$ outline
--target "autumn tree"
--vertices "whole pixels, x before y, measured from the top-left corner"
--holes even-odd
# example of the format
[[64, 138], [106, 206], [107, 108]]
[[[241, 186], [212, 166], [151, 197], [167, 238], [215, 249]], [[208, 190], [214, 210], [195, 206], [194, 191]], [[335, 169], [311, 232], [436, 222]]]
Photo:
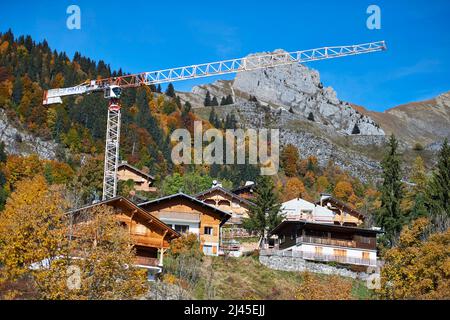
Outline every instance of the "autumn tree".
[[281, 163], [285, 173], [287, 177], [293, 177], [297, 175], [297, 168], [299, 159], [299, 155], [298, 150], [294, 145], [290, 144], [287, 144], [283, 149], [281, 153]]
[[176, 286], [178, 298], [183, 299], [184, 289], [191, 290], [197, 285], [199, 279], [200, 279], [203, 254], [200, 248], [200, 243], [198, 237], [194, 234], [185, 234], [171, 242], [169, 250], [165, 260], [166, 275], [164, 277], [164, 281]]
[[254, 200], [255, 206], [251, 207], [248, 213], [249, 218], [243, 218], [243, 226], [248, 230], [257, 232], [259, 236], [265, 238], [268, 232], [277, 226], [283, 220], [283, 216], [280, 211], [281, 207], [281, 204], [279, 200], [279, 196], [274, 187], [273, 180], [268, 176], [260, 176], [257, 180], [257, 187]]
[[398, 245], [385, 253], [383, 259], [385, 263], [381, 273], [381, 283], [382, 287], [380, 293], [384, 299], [448, 299], [450, 295], [449, 260], [450, 252], [450, 228], [442, 233], [436, 233], [431, 235], [428, 239], [424, 241], [425, 234], [429, 231], [429, 220], [425, 218], [420, 218], [411, 225], [404, 228], [399, 239]]
[[[68, 243], [64, 227], [67, 226], [67, 218], [63, 211], [67, 208], [59, 189], [49, 188], [43, 176], [37, 176], [30, 180], [23, 180], [17, 183], [16, 188], [7, 201], [5, 209], [0, 217], [0, 263], [2, 267], [0, 271], [0, 283], [26, 280], [31, 281], [40, 298], [61, 298], [63, 294], [61, 293], [62, 287], [61, 282], [64, 278], [59, 257], [67, 257]], [[3, 294], [5, 298], [14, 298], [22, 293], [12, 290]]]
[[322, 193], [327, 191], [330, 185], [329, 181], [327, 177], [322, 175], [323, 176], [318, 177], [316, 181], [316, 188], [318, 193]]
[[302, 181], [297, 177], [292, 177], [294, 178], [288, 178], [284, 187], [282, 196], [284, 201], [288, 201], [297, 198], [304, 198], [306, 191], [305, 187]]
[[108, 206], [97, 206], [73, 216], [72, 229], [72, 235], [70, 243], [70, 254], [79, 258], [71, 261], [71, 266], [79, 267], [80, 287], [69, 294], [74, 295], [76, 299], [101, 300], [131, 299], [141, 297], [147, 290], [146, 271], [134, 266], [135, 252], [132, 239], [128, 228], [122, 226], [118, 221], [113, 209]]
[[303, 279], [302, 283], [296, 291], [295, 296], [296, 300], [348, 300], [353, 299], [352, 288], [353, 290], [353, 284], [350, 279], [346, 279], [336, 275], [326, 277], [326, 278], [307, 272], [303, 273]]
[[334, 189], [334, 195], [339, 199], [345, 202], [348, 202], [350, 197], [354, 194], [353, 187], [351, 183], [347, 181], [339, 181], [336, 185]]
[[398, 148], [398, 143], [394, 135], [391, 135], [387, 151], [382, 162], [383, 174], [383, 182], [381, 188], [381, 207], [377, 217], [377, 222], [379, 226], [383, 228], [385, 232], [384, 237], [388, 245], [392, 246], [398, 236], [404, 222], [403, 215], [401, 211], [400, 205], [402, 198], [402, 186], [401, 179], [400, 158], [397, 150]]
[[[16, 189], [8, 200], [4, 211], [0, 218], [0, 262], [2, 266], [0, 273], [0, 280], [2, 284], [26, 280], [32, 284], [38, 299], [128, 299], [137, 297], [146, 291], [144, 272], [133, 267], [135, 255], [128, 229], [122, 227], [117, 221], [112, 208], [100, 206], [76, 215], [66, 215], [67, 203], [64, 199], [63, 190], [55, 186], [48, 186], [43, 176], [37, 176], [30, 180], [23, 180], [17, 183]], [[4, 298], [20, 297], [22, 293], [13, 290], [3, 293]]]

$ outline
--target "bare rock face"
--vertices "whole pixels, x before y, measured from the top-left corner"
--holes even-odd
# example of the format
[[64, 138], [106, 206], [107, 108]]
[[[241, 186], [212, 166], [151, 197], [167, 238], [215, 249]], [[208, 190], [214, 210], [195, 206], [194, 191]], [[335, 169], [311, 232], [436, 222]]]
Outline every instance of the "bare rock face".
[[[258, 101], [274, 106], [278, 106], [307, 118], [312, 114], [316, 122], [320, 122], [324, 124], [332, 127], [341, 133], [348, 134], [375, 135], [384, 135], [384, 132], [369, 116], [363, 115], [353, 108], [347, 103], [339, 100], [336, 93], [332, 87], [324, 87], [320, 80], [320, 76], [318, 72], [299, 64], [295, 64], [247, 72], [238, 73], [233, 84], [233, 89], [238, 92], [256, 97]], [[358, 130], [354, 130], [356, 125]]]
[[0, 109], [0, 141], [4, 142], [6, 153], [11, 154], [25, 156], [36, 154], [42, 159], [52, 160], [56, 159], [56, 152], [58, 145], [52, 141], [45, 141], [39, 138], [38, 138], [16, 126], [12, 125], [8, 119], [3, 109]]

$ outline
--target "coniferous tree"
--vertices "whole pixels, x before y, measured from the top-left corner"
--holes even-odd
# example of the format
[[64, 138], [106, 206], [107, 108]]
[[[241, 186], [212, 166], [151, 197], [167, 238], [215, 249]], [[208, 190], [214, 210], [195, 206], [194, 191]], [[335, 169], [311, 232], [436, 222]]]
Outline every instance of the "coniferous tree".
[[243, 220], [243, 225], [247, 230], [256, 232], [260, 237], [266, 238], [269, 231], [271, 230], [281, 223], [283, 219], [283, 215], [281, 213], [281, 205], [277, 191], [275, 189], [272, 179], [268, 176], [260, 176], [257, 180], [257, 185], [254, 202], [256, 206], [252, 206], [248, 213], [249, 217]]
[[309, 121], [313, 121], [314, 123], [315, 119], [314, 116], [312, 112], [310, 112], [307, 118]]
[[221, 100], [220, 105], [222, 106], [226, 105], [226, 101], [225, 97], [222, 97]]
[[388, 145], [388, 150], [381, 164], [383, 169], [383, 182], [381, 188], [381, 207], [377, 217], [377, 222], [379, 226], [383, 228], [385, 233], [384, 236], [387, 245], [392, 246], [395, 242], [401, 230], [404, 220], [401, 210], [400, 205], [402, 198], [402, 186], [401, 177], [400, 158], [397, 150], [398, 148], [398, 143], [394, 135], [391, 135]]
[[352, 135], [355, 135], [360, 134], [360, 130], [358, 125], [355, 123], [354, 127], [352, 131]]
[[14, 103], [19, 104], [22, 98], [23, 94], [23, 86], [22, 81], [20, 76], [16, 76], [16, 78], [13, 85], [13, 91], [12, 95], [13, 101]]
[[158, 84], [156, 91], [158, 93], [162, 93], [162, 89], [160, 84]]
[[231, 95], [227, 95], [226, 100], [225, 98], [225, 103], [226, 105], [230, 105], [234, 103], [233, 99]]
[[175, 98], [175, 91], [174, 87], [172, 83], [169, 83], [169, 84], [166, 90], [165, 94], [170, 97]]
[[436, 226], [441, 230], [444, 229], [448, 226], [450, 218], [450, 147], [447, 139], [445, 139], [439, 153], [437, 166], [436, 167], [432, 174], [427, 190], [426, 198], [427, 206], [434, 221], [436, 224], [436, 219], [440, 220], [440, 225]]
[[204, 106], [211, 106], [211, 96], [209, 92], [210, 91], [207, 91], [204, 102]]
[[212, 102], [211, 100], [211, 105], [214, 106], [218, 106], [218, 104], [219, 106], [218, 101], [216, 97], [213, 97]]

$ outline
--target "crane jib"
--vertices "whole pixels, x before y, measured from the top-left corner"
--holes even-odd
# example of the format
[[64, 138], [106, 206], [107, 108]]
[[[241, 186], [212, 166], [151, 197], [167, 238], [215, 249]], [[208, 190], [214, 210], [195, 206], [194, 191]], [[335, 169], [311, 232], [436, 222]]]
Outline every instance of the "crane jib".
[[86, 94], [93, 92], [104, 91], [104, 97], [109, 100], [105, 149], [103, 192], [103, 200], [114, 198], [117, 193], [117, 171], [119, 159], [119, 148], [121, 117], [120, 97], [122, 88], [138, 87], [144, 85], [159, 84], [192, 79], [268, 68], [297, 63], [302, 63], [368, 53], [387, 50], [386, 45], [384, 41], [375, 42], [346, 46], [325, 47], [294, 52], [278, 51], [270, 53], [252, 55], [241, 58], [168, 69], [90, 81], [74, 87], [53, 89], [44, 92], [43, 105], [62, 103], [61, 97]]

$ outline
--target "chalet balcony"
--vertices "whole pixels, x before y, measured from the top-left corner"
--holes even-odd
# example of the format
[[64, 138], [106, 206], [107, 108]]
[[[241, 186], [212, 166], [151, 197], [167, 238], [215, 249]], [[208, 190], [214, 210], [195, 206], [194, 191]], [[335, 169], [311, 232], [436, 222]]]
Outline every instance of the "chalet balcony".
[[273, 249], [260, 250], [260, 255], [265, 256], [277, 256], [288, 257], [301, 258], [305, 260], [315, 261], [322, 262], [335, 262], [345, 264], [355, 265], [370, 266], [377, 266], [377, 260], [358, 258], [350, 257], [346, 256], [330, 255], [320, 254], [308, 252], [298, 251], [290, 250], [292, 251], [284, 251]]
[[137, 256], [135, 259], [135, 264], [138, 265], [146, 266], [151, 267], [158, 267], [159, 265], [159, 259], [157, 258], [147, 257]]
[[326, 238], [321, 237], [305, 236], [301, 236], [296, 238], [296, 244], [306, 243], [326, 245], [344, 247], [353, 248], [357, 248], [358, 246], [356, 241], [352, 240], [342, 240]]

